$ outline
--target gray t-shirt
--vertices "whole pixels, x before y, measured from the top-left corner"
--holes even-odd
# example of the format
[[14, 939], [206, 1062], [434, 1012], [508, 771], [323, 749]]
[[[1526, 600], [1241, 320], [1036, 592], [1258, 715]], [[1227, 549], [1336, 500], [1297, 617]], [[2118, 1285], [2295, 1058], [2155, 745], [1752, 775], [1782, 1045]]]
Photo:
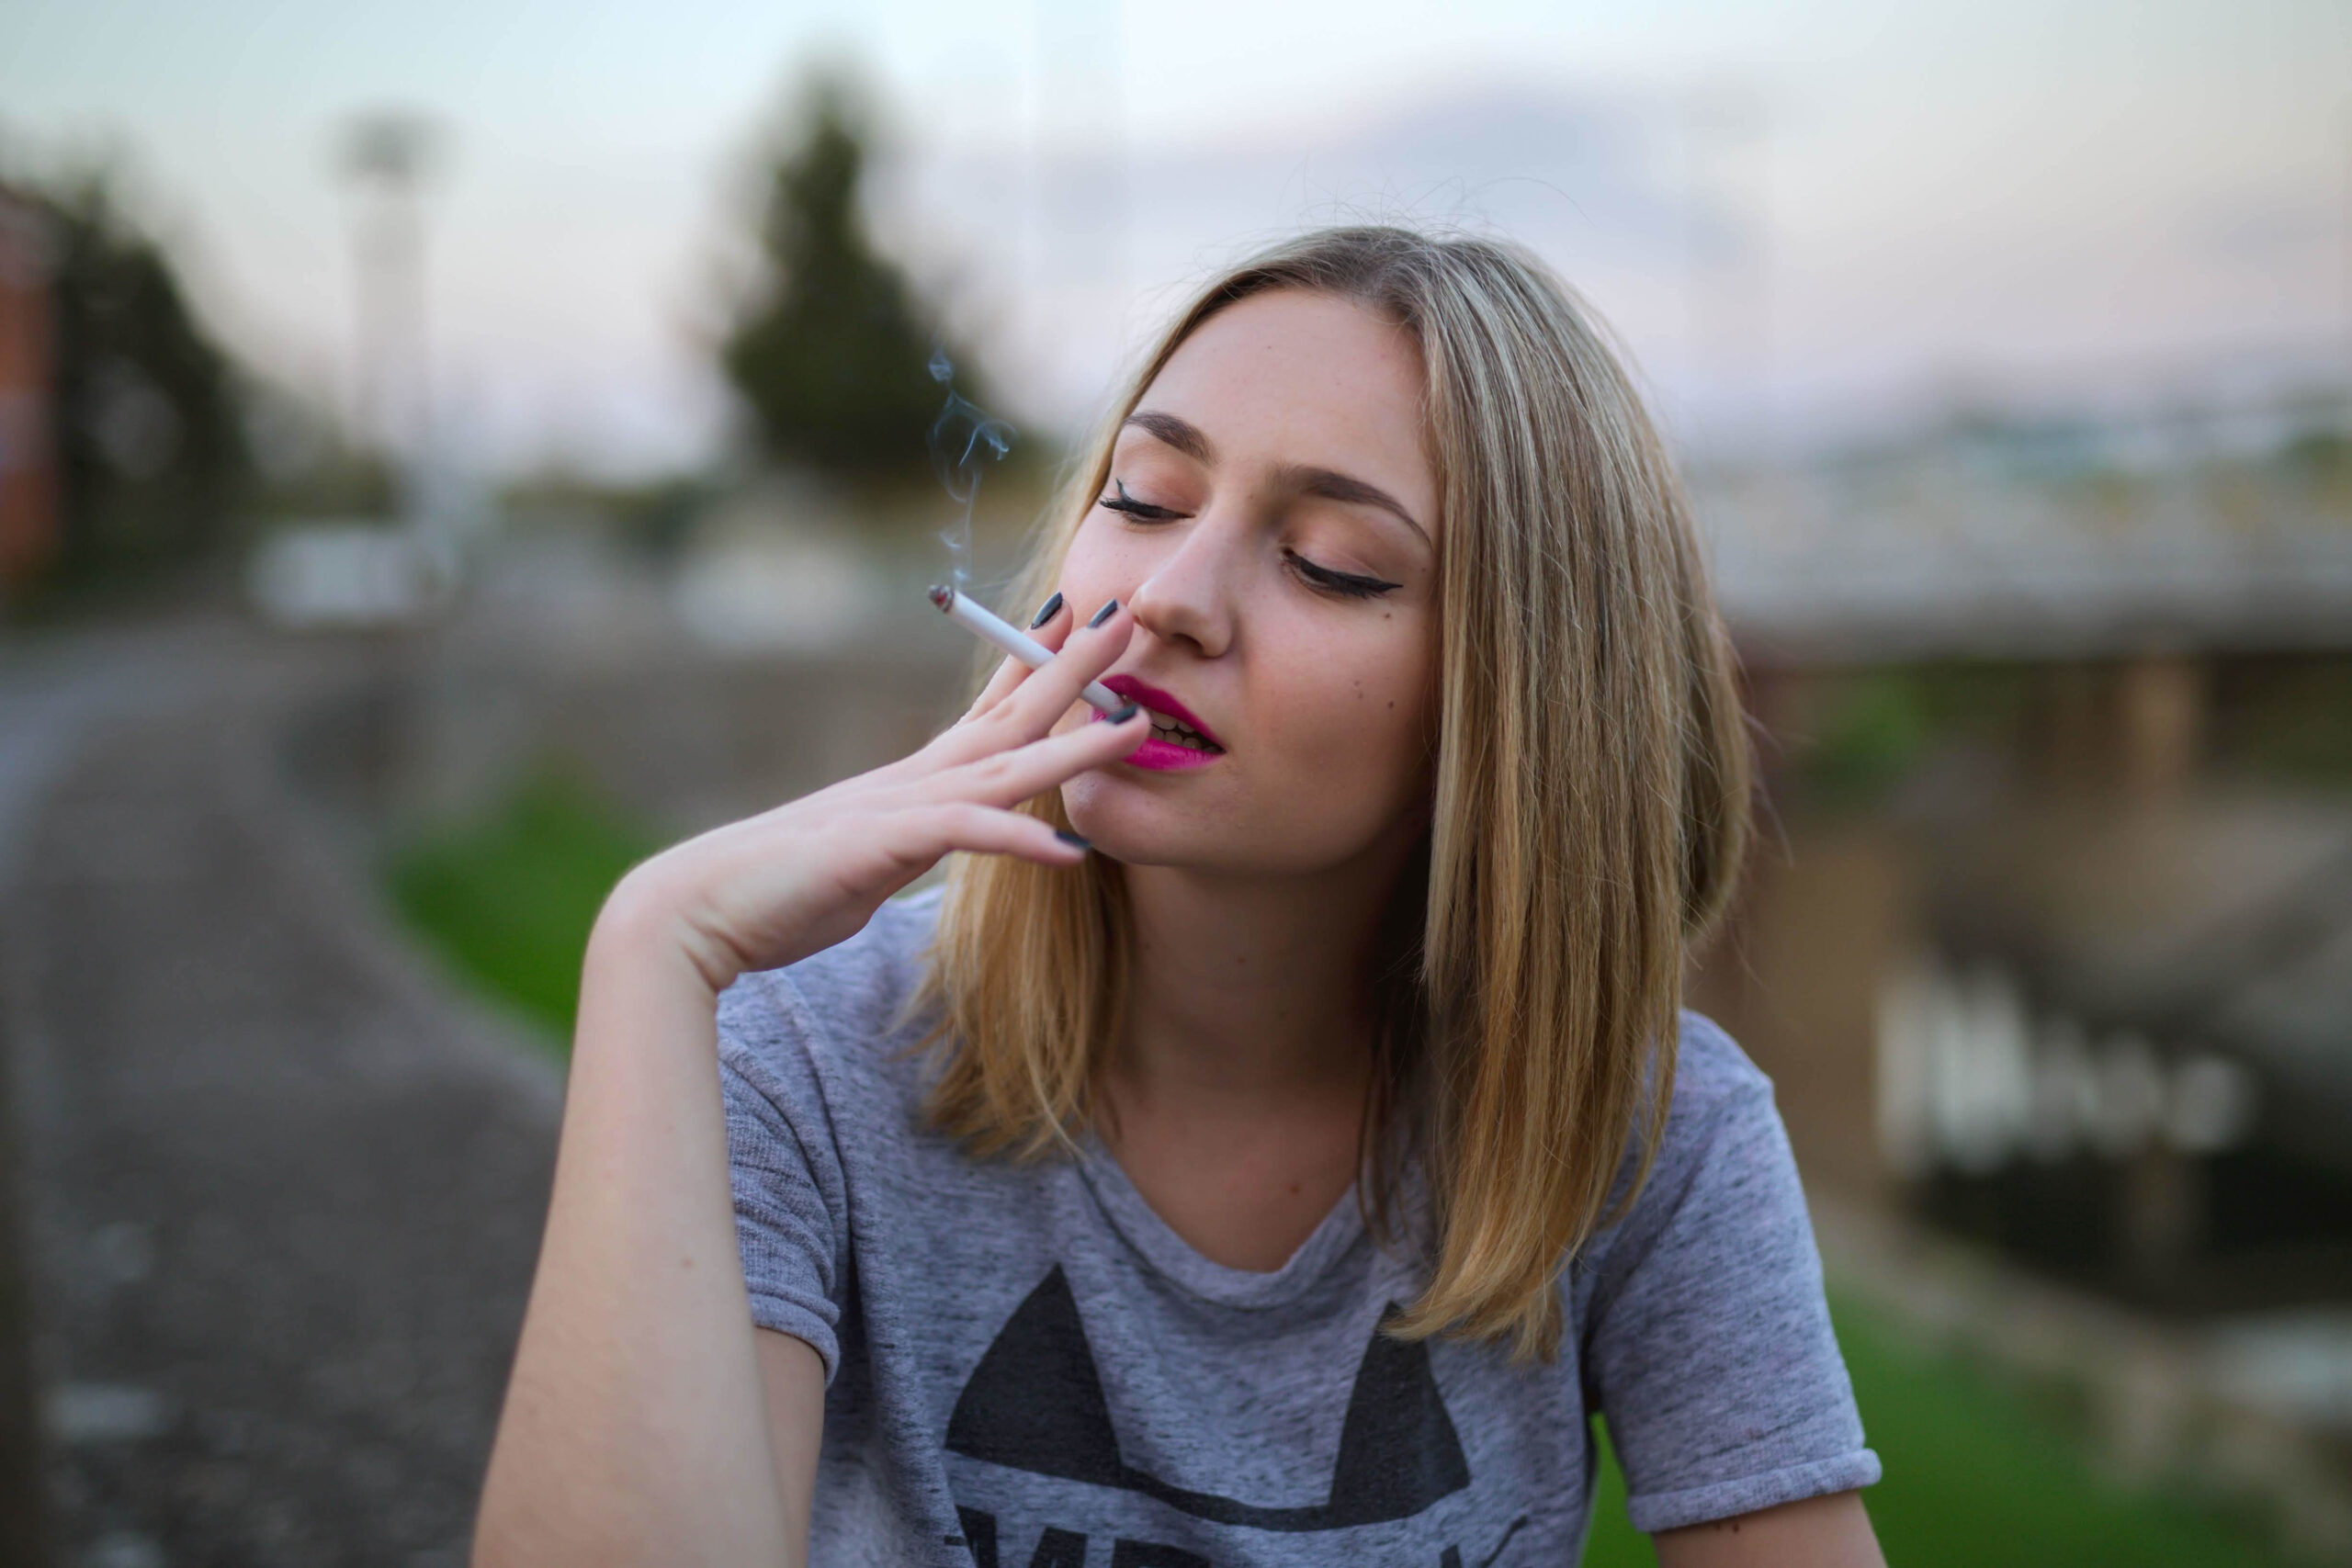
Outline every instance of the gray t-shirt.
[[738, 1229], [754, 1321], [814, 1346], [830, 1380], [812, 1527], [812, 1563], [932, 1563], [961, 1568], [1171, 1568], [1250, 1564], [1504, 1568], [1574, 1562], [1585, 1538], [1595, 1461], [1587, 1417], [1604, 1413], [1627, 1477], [1633, 1523], [1652, 1532], [1871, 1483], [1878, 1478], [1825, 1308], [1818, 1256], [1770, 1083], [1713, 1023], [1684, 1012], [1671, 1116], [1655, 1168], [1632, 1213], [1589, 1243], [1562, 1279], [1566, 1331], [1555, 1363], [1514, 1363], [1499, 1347], [1443, 1339], [1410, 1344], [1377, 1332], [1384, 1314], [1418, 1294], [1411, 1260], [1374, 1242], [1351, 1192], [1280, 1270], [1241, 1271], [1204, 1259], [1159, 1220], [1101, 1146], [1033, 1165], [976, 1160], [921, 1125], [921, 1025], [900, 1021], [938, 908], [935, 893], [887, 904], [861, 935], [789, 968], [743, 976], [721, 996], [718, 1025]]

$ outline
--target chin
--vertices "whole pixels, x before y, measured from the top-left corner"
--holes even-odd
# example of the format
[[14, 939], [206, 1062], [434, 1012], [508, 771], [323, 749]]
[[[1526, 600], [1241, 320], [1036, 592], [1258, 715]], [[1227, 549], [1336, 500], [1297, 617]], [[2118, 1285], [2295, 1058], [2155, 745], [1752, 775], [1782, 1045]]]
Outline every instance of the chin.
[[1217, 837], [1231, 838], [1229, 825], [1223, 834], [1160, 785], [1158, 774], [1128, 779], [1103, 773], [1090, 773], [1062, 785], [1063, 807], [1074, 830], [1089, 840], [1098, 852], [1127, 864], [1185, 865], [1199, 863], [1202, 852]]
[[1376, 831], [1371, 829], [1351, 837], [1333, 832], [1340, 825], [1329, 811], [1295, 820], [1286, 812], [1272, 819], [1227, 797], [1210, 800], [1188, 796], [1189, 780], [1168, 788], [1161, 774], [1126, 778], [1107, 772], [1083, 775], [1062, 786], [1063, 805], [1074, 830], [1088, 839], [1099, 853], [1124, 863], [1246, 874], [1301, 874], [1328, 870], [1351, 859]]

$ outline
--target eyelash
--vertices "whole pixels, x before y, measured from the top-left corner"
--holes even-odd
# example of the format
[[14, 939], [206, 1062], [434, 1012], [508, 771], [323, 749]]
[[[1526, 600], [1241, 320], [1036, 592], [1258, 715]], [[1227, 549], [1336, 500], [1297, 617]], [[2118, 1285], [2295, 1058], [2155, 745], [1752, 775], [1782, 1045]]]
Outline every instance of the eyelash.
[[[1402, 585], [1374, 578], [1333, 571], [1286, 549], [1283, 558], [1297, 576], [1316, 589], [1344, 598], [1367, 599], [1384, 595]], [[1126, 491], [1123, 482], [1114, 479], [1115, 496], [1099, 500], [1098, 504], [1104, 509], [1124, 514], [1141, 524], [1154, 524], [1175, 520], [1183, 514], [1172, 510], [1136, 500]]]

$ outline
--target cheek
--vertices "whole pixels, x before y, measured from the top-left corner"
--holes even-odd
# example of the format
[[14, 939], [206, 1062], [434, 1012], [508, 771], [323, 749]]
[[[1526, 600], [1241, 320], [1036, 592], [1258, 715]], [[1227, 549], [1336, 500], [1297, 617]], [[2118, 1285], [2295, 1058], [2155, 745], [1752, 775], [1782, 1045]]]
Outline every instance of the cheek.
[[1284, 684], [1264, 728], [1285, 740], [1278, 751], [1285, 773], [1317, 793], [1337, 790], [1367, 806], [1385, 806], [1419, 790], [1425, 769], [1428, 688], [1426, 661], [1384, 639], [1373, 647], [1321, 652], [1289, 668], [1331, 671], [1327, 678]]

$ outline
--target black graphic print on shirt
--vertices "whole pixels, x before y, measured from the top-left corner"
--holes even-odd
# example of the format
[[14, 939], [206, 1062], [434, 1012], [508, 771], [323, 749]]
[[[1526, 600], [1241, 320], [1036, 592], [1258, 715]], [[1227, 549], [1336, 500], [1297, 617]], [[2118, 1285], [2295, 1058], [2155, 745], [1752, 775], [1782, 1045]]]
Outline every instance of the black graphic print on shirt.
[[1374, 1332], [1356, 1372], [1328, 1499], [1317, 1505], [1273, 1508], [1179, 1487], [1124, 1461], [1095, 1361], [1065, 1273], [1057, 1265], [1016, 1309], [974, 1370], [951, 1415], [944, 1447], [953, 1453], [1034, 1473], [1142, 1494], [1193, 1517], [1220, 1524], [1280, 1531], [1322, 1531], [1408, 1518], [1467, 1485], [1471, 1477], [1458, 1435], [1434, 1382], [1426, 1346]]

